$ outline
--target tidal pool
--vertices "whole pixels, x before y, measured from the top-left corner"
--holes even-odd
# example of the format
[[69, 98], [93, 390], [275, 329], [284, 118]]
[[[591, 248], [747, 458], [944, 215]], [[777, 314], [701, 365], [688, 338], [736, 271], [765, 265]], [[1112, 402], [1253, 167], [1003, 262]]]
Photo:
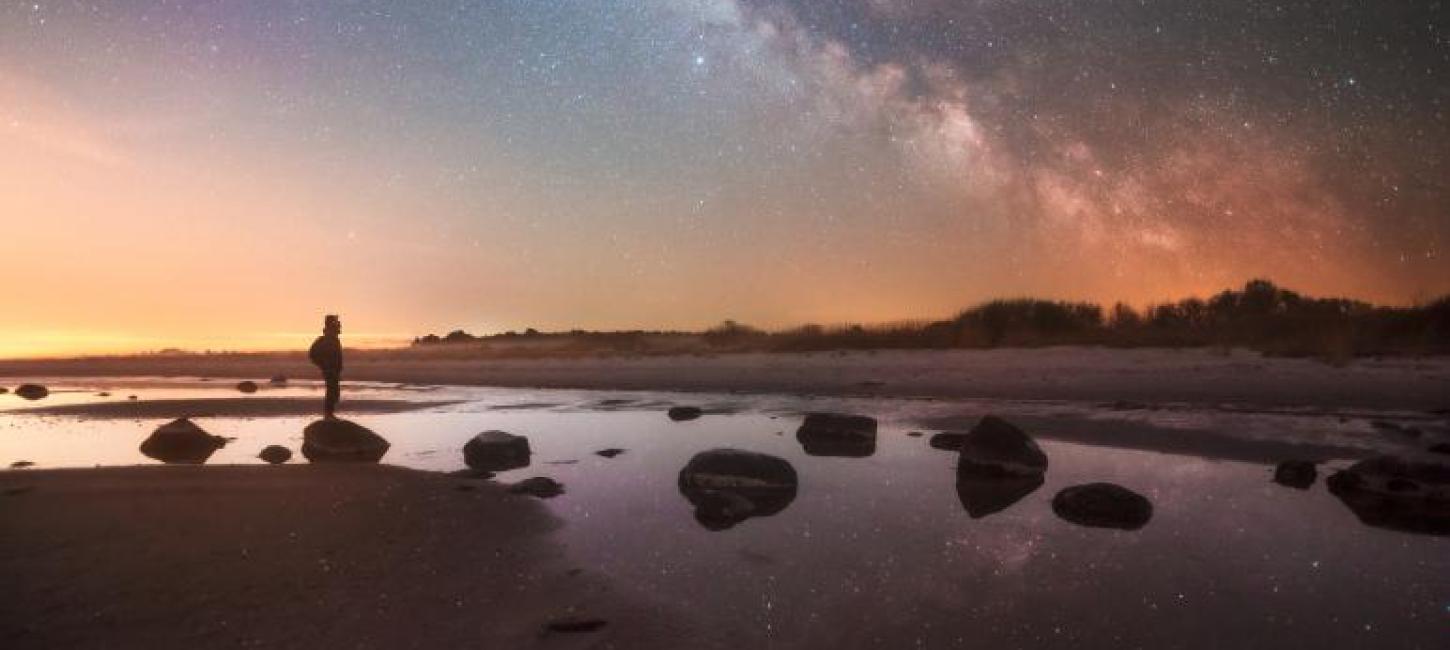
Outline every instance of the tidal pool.
[[[1323, 487], [1323, 476], [1359, 457], [1408, 444], [1376, 432], [1369, 422], [1421, 417], [1413, 414], [1240, 413], [1232, 409], [1139, 409], [1054, 402], [931, 401], [351, 385], [345, 397], [450, 402], [416, 411], [349, 416], [392, 442], [384, 462], [433, 471], [463, 470], [462, 445], [477, 432], [496, 429], [529, 437], [533, 452], [530, 466], [498, 474], [500, 482], [545, 475], [565, 484], [565, 494], [543, 502], [564, 522], [557, 534], [579, 566], [608, 575], [623, 595], [656, 604], [660, 613], [742, 647], [960, 647], [1243, 648], [1295, 646], [1327, 648], [1445, 648], [1450, 641], [1450, 539], [1368, 527]], [[0, 395], [0, 462], [30, 461], [43, 468], [152, 463], [137, 447], [163, 420], [31, 415], [11, 409], [103, 400], [237, 397], [231, 382], [73, 380], [39, 403]], [[1044, 483], [1003, 497], [958, 489], [955, 453], [930, 448], [923, 424], [964, 421], [986, 412], [999, 413], [1036, 436], [1050, 460]], [[783, 459], [799, 478], [796, 491], [778, 511], [722, 527], [701, 525], [679, 482], [681, 470], [699, 451], [735, 448]], [[1138, 531], [1084, 528], [1055, 516], [1051, 498], [1063, 487], [1102, 480], [1128, 487], [1153, 501], [1153, 519]], [[209, 433], [237, 438], [212, 456], [208, 463], [256, 463], [259, 449], [276, 443], [297, 451], [308, 417], [197, 418]], [[883, 423], [870, 453], [811, 455], [794, 436], [803, 411], [841, 410], [879, 417]], [[1275, 485], [1271, 458], [1298, 450], [1322, 462], [1319, 481], [1306, 491]], [[664, 411], [677, 403], [704, 407], [700, 419], [673, 422]], [[319, 395], [316, 386], [305, 383], [258, 393], [263, 397]], [[982, 498], [993, 503], [972, 512], [964, 505]], [[608, 447], [625, 450], [610, 459], [595, 454]]]

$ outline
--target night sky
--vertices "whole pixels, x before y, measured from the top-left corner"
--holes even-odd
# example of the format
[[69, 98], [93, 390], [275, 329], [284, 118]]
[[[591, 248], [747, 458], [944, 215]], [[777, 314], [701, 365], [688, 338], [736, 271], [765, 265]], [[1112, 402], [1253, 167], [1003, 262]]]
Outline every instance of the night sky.
[[1216, 291], [1261, 275], [1304, 291], [1404, 304], [1450, 292], [1450, 120], [1450, 8], [1441, 2], [959, 1], [612, 0], [135, 2], [0, 2], [0, 274], [7, 284], [0, 316], [0, 353], [186, 346], [280, 347], [306, 336], [324, 311], [340, 311], [360, 341], [449, 329], [703, 327], [727, 317], [766, 326], [944, 316], [981, 299], [1020, 295], [1142, 303]]

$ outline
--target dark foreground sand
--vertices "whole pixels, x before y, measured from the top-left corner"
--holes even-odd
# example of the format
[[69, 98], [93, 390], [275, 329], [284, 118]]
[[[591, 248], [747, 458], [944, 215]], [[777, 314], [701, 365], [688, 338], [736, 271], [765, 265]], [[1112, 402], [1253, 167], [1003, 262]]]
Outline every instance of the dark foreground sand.
[[[0, 473], [0, 648], [217, 648], [221, 647], [354, 648], [604, 648], [699, 647], [684, 631], [664, 627], [668, 616], [628, 602], [585, 567], [571, 566], [549, 535], [558, 524], [533, 498], [511, 495], [492, 483], [383, 466], [297, 466], [267, 467], [145, 467]], [[604, 619], [609, 625], [589, 633], [545, 633], [546, 622], [569, 617]]]

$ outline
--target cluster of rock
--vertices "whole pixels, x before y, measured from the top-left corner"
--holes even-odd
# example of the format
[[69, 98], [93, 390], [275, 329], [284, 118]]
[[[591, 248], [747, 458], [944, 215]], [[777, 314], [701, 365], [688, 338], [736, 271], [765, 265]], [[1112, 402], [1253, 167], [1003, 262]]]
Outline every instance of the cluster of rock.
[[1366, 525], [1396, 530], [1439, 535], [1450, 535], [1450, 465], [1437, 460], [1378, 456], [1357, 463], [1330, 476], [1326, 481], [1329, 491], [1337, 497]]
[[[933, 435], [929, 440], [930, 447], [956, 452], [958, 456], [956, 488], [959, 501], [971, 517], [980, 518], [1005, 510], [1039, 489], [1044, 483], [1049, 462], [1046, 454], [1030, 435], [1000, 417], [986, 415], [968, 432], [944, 432]], [[1140, 528], [1152, 518], [1152, 505], [1148, 499], [1124, 487], [1109, 483], [1090, 483], [1067, 487], [1058, 492], [1052, 502], [1054, 513], [1064, 520], [1078, 525], [1129, 530]]]

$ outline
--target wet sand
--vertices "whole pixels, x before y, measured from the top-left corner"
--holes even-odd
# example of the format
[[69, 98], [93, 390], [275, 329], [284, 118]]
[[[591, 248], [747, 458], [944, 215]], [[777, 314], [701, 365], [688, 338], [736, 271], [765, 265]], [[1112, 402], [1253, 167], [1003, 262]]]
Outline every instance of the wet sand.
[[[267, 417], [320, 415], [320, 403], [316, 397], [234, 397], [228, 398], [162, 399], [84, 403], [9, 410], [12, 415], [70, 416], [97, 419], [140, 419], [194, 417]], [[420, 401], [377, 399], [349, 399], [345, 405], [350, 414], [372, 414], [397, 413], [452, 405], [452, 401]]]
[[[556, 388], [1010, 399], [1161, 402], [1279, 406], [1429, 410], [1450, 408], [1450, 357], [1394, 357], [1358, 359], [1341, 368], [1315, 360], [1265, 357], [1255, 352], [1199, 349], [1125, 349], [1057, 347], [1032, 349], [954, 350], [589, 357], [554, 359], [486, 359], [441, 357], [408, 351], [350, 351], [344, 380], [532, 388]], [[141, 356], [84, 359], [0, 361], [0, 375], [13, 384], [28, 378], [52, 376], [191, 376], [261, 379], [279, 373], [298, 378], [315, 378], [316, 373], [299, 354], [215, 354], [188, 356]]]
[[[493, 483], [384, 466], [281, 466], [277, 467], [145, 467], [0, 473], [0, 517], [6, 524], [0, 539], [0, 646], [8, 648], [177, 648], [206, 647], [493, 648], [670, 647], [691, 637], [682, 630], [663, 628], [668, 617], [628, 602], [588, 570], [568, 565], [550, 533], [560, 524], [530, 497], [510, 495]], [[571, 618], [600, 618], [609, 624], [589, 633], [546, 633], [547, 621]]]

